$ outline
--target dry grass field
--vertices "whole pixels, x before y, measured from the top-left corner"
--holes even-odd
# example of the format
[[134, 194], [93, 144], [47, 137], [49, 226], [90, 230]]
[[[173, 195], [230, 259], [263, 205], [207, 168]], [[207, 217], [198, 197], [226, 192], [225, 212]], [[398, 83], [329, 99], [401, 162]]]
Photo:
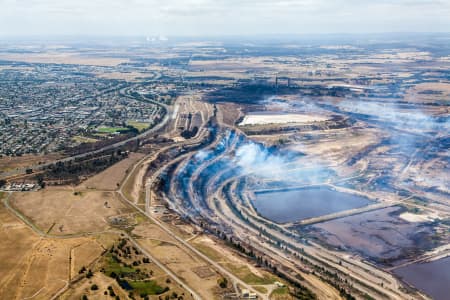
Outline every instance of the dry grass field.
[[[80, 270], [84, 267], [94, 270], [94, 276], [76, 281], [61, 295], [59, 299], [79, 299], [85, 294], [91, 299], [101, 299], [110, 285], [121, 299], [129, 299], [128, 293], [121, 289], [113, 278], [104, 275], [99, 270], [105, 267], [105, 257], [98, 259], [108, 248], [112, 238], [83, 237], [66, 239], [42, 238], [13, 216], [2, 206], [0, 212], [0, 238], [4, 241], [0, 247], [0, 257], [2, 264], [0, 270], [0, 299], [21, 299], [31, 297], [35, 299], [48, 299], [66, 286], [67, 282], [80, 276]], [[12, 194], [10, 204], [26, 216], [44, 232], [56, 235], [63, 235], [106, 230], [109, 226], [107, 220], [109, 216], [130, 212], [117, 198], [113, 192], [83, 191], [75, 193], [72, 189], [51, 188], [37, 192]], [[219, 299], [217, 280], [221, 278], [220, 274], [189, 250], [185, 250], [172, 238], [152, 223], [146, 221], [137, 226], [132, 233], [140, 237], [139, 241], [148, 251], [207, 299]], [[167, 274], [153, 264], [145, 264], [145, 269], [151, 270], [153, 280], [160, 286], [170, 286], [170, 294], [175, 293], [181, 295], [186, 292], [170, 280]], [[93, 283], [98, 286], [98, 290], [92, 290]], [[182, 299], [190, 299], [188, 294]], [[108, 200], [108, 206], [103, 204]]]
[[0, 264], [0, 299], [25, 299], [29, 298], [38, 299], [49, 299], [58, 291], [64, 287], [69, 279], [70, 265], [70, 257], [79, 264], [87, 265], [93, 261], [99, 253], [99, 245], [94, 238], [54, 239], [41, 237], [9, 212], [2, 204], [0, 210]]
[[18, 193], [14, 194], [11, 200], [11, 204], [19, 210], [40, 228], [44, 232], [56, 235], [62, 235], [103, 231], [109, 228], [108, 217], [129, 213], [130, 209], [125, 206], [117, 197], [116, 193], [110, 192], [88, 191], [80, 191], [76, 192], [67, 188], [65, 189], [47, 189], [36, 192], [22, 193]]
[[[220, 264], [249, 285], [250, 283], [256, 289], [262, 292], [264, 288], [270, 296], [270, 299], [283, 300], [295, 299], [289, 293], [288, 287], [278, 289], [273, 282], [277, 281], [287, 284], [283, 280], [261, 268], [257, 267], [250, 261], [237, 253], [225, 245], [220, 240], [204, 235], [199, 235], [189, 242], [200, 251], [207, 256]], [[309, 287], [318, 295], [319, 299], [335, 299], [338, 292], [322, 281], [313, 275], [306, 274], [302, 274], [307, 281], [304, 283]]]
[[101, 78], [111, 79], [115, 79], [129, 81], [134, 81], [139, 78], [149, 77], [153, 77], [151, 73], [129, 72], [129, 73], [116, 72], [101, 72], [103, 73], [98, 73], [95, 75]]
[[[100, 272], [96, 272], [92, 278], [88, 279], [84, 279], [73, 285], [64, 293], [58, 298], [61, 300], [77, 300], [82, 299], [83, 295], [85, 295], [90, 299], [113, 299], [115, 298], [108, 295], [104, 295], [104, 291], [108, 291], [109, 285], [113, 289], [115, 294], [121, 298], [119, 299], [129, 299], [126, 292], [120, 288], [117, 282], [112, 278], [108, 277]], [[94, 283], [98, 286], [98, 290], [91, 290], [91, 288]]]
[[450, 83], [442, 82], [432, 82], [428, 83], [423, 83], [417, 84], [407, 90], [407, 94], [405, 96], [405, 100], [412, 102], [417, 102], [421, 103], [426, 102], [436, 102], [438, 103], [450, 97]]
[[[74, 283], [61, 295], [60, 299], [81, 299], [84, 295], [91, 299], [108, 299], [113, 298], [117, 295], [122, 299], [140, 299], [145, 298], [144, 293], [148, 294], [150, 299], [164, 299], [168, 296], [176, 294], [187, 300], [192, 299], [190, 295], [174, 281], [161, 269], [155, 264], [150, 261], [145, 262], [143, 254], [136, 251], [129, 241], [124, 240], [120, 242], [116, 241], [113, 247], [109, 247], [107, 251], [95, 263], [88, 268], [93, 272], [93, 277], [85, 276], [87, 271], [83, 272], [82, 279]], [[133, 287], [133, 291], [128, 291], [119, 286], [118, 281], [111, 277], [113, 272], [116, 274], [120, 274], [120, 278], [127, 281]], [[93, 285], [97, 285], [97, 289], [92, 289]], [[129, 253], [125, 252], [127, 248], [131, 250]], [[118, 256], [120, 261], [116, 261]], [[133, 298], [130, 297], [132, 292]]]
[[205, 299], [220, 299], [218, 295], [215, 292], [217, 285], [217, 280], [222, 277], [193, 253], [187, 251], [181, 248], [176, 244], [156, 240], [146, 239], [139, 239], [139, 243], [148, 251], [176, 274], [179, 278], [188, 283], [194, 290], [198, 291], [199, 295]]
[[84, 267], [87, 267], [105, 251], [104, 246], [96, 240], [92, 239], [92, 240], [87, 241], [76, 246], [71, 249], [71, 255], [70, 253], [71, 261], [71, 269], [70, 271], [71, 275], [71, 279], [78, 275], [80, 270]]
[[225, 124], [230, 126], [234, 126], [238, 119], [243, 115], [242, 111], [242, 107], [240, 105], [232, 103], [219, 103], [221, 104], [217, 104], [218, 112], [219, 112], [218, 117], [221, 122]]
[[248, 284], [257, 285], [271, 285], [274, 281], [279, 280], [275, 276], [260, 268], [255, 267], [254, 265], [231, 249], [220, 243], [208, 236], [201, 235], [191, 240], [192, 245], [196, 247], [200, 251], [212, 259], [218, 262], [242, 280]]
[[144, 199], [144, 186], [142, 178], [143, 178], [147, 169], [149, 160], [145, 160], [147, 161], [141, 163], [135, 168], [133, 172], [123, 186], [123, 192], [127, 199], [133, 199], [137, 203]]
[[118, 185], [123, 180], [126, 175], [131, 169], [134, 164], [144, 156], [143, 154], [139, 153], [130, 153], [128, 158], [124, 159], [103, 171], [91, 177], [79, 185], [78, 189], [88, 189], [105, 190], [112, 191], [117, 189]]
[[26, 54], [18, 53], [13, 54], [9, 53], [0, 53], [0, 59], [5, 60], [14, 61], [18, 61], [30, 63], [45, 63], [68, 64], [92, 65], [95, 66], [115, 66], [121, 63], [124, 63], [129, 61], [128, 59], [116, 58], [110, 57], [94, 56], [84, 56], [77, 54], [72, 53], [68, 53], [54, 52], [49, 51], [42, 53], [24, 53]]
[[39, 155], [25, 155], [18, 157], [4, 157], [0, 158], [0, 172], [3, 171], [3, 172], [13, 170], [17, 168], [22, 168], [27, 167], [31, 165], [35, 165], [40, 163], [44, 163], [49, 162], [61, 158], [61, 154], [53, 153], [55, 154]]
[[179, 277], [186, 282], [205, 299], [218, 299], [217, 288], [217, 281], [221, 276], [214, 269], [201, 259], [194, 253], [180, 246], [180, 244], [155, 225], [143, 224], [136, 227], [132, 234], [139, 236], [138, 242], [149, 252], [175, 273]]

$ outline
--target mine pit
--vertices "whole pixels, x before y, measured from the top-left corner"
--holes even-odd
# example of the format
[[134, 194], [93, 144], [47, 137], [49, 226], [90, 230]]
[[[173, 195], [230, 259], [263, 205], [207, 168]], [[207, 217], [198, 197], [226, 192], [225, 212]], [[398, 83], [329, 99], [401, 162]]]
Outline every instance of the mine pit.
[[[434, 138], [424, 129], [420, 135], [405, 126], [411, 117], [399, 107], [399, 120], [392, 117], [387, 121], [377, 117], [378, 110], [373, 110], [373, 115], [341, 110], [336, 103], [317, 102], [301, 107], [286, 101], [272, 106], [267, 103], [243, 107], [232, 123], [237, 129], [214, 127], [210, 129], [210, 139], [195, 151], [184, 151], [187, 155], [166, 166], [166, 172], [161, 173], [164, 184], [164, 196], [170, 208], [207, 231], [219, 233], [221, 237], [236, 236], [245, 239], [256, 233], [263, 238], [259, 246], [293, 251], [318, 247], [310, 254], [314, 256], [316, 250], [333, 253], [342, 264], [350, 257], [362, 262], [371, 262], [364, 272], [372, 272], [376, 268], [397, 276], [393, 271], [416, 263], [425, 253], [450, 242], [448, 229], [439, 225], [440, 218], [426, 210], [414, 211], [412, 195], [417, 188], [415, 171], [425, 169], [430, 172], [431, 167], [420, 168], [421, 158], [441, 160], [440, 154], [445, 146], [445, 138]], [[433, 118], [423, 118], [431, 123], [430, 128], [440, 128]], [[428, 146], [422, 150], [412, 151], [424, 144]], [[397, 279], [393, 277], [383, 283], [390, 284]], [[287, 108], [279, 111], [281, 104]]]

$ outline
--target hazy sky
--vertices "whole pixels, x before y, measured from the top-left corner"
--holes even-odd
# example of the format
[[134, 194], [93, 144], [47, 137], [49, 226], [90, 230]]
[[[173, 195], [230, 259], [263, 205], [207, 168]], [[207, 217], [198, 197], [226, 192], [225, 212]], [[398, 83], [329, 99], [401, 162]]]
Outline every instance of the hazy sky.
[[153, 35], [157, 34], [170, 35], [233, 35], [278, 34], [331, 33], [398, 32], [450, 32], [450, 0], [272, 0], [88, 0], [0, 0], [0, 35], [81, 35], [85, 34], [98, 35]]

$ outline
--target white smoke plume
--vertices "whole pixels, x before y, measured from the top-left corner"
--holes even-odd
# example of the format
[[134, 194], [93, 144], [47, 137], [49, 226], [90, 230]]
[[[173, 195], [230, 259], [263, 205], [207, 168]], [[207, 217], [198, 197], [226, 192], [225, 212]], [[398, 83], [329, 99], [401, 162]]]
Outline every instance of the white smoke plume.
[[303, 184], [322, 183], [330, 178], [334, 173], [334, 171], [325, 167], [321, 162], [308, 157], [300, 157], [296, 154], [285, 152], [278, 152], [259, 144], [252, 142], [247, 142], [236, 150], [232, 163], [240, 168], [240, 173], [244, 175], [250, 175], [261, 178], [279, 181], [278, 182]]
[[195, 154], [194, 158], [199, 161], [204, 161], [211, 153], [211, 151], [205, 150], [201, 150], [199, 151]]
[[263, 177], [268, 177], [273, 176], [274, 172], [279, 172], [282, 170], [286, 163], [281, 157], [276, 155], [272, 155], [267, 149], [260, 146], [254, 143], [247, 143], [237, 149], [234, 161], [236, 165], [242, 168], [244, 173], [256, 173], [256, 175]]
[[450, 129], [450, 123], [448, 120], [445, 122], [438, 122], [436, 118], [426, 114], [418, 109], [411, 110], [403, 109], [400, 106], [392, 104], [383, 104], [364, 101], [348, 100], [340, 103], [339, 106], [341, 110], [349, 112], [370, 115], [382, 121], [385, 121], [393, 123], [400, 128], [412, 130], [423, 131], [437, 130], [441, 131]]

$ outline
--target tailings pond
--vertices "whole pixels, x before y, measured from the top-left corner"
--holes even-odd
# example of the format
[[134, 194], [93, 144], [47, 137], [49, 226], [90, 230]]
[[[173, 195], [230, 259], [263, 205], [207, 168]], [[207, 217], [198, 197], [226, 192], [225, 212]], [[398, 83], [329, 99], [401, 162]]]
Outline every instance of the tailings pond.
[[340, 192], [326, 188], [307, 188], [305, 189], [258, 193], [256, 195], [256, 199], [253, 204], [260, 215], [275, 222], [280, 223], [294, 222], [324, 215], [365, 206], [373, 202], [366, 198], [356, 195]]
[[439, 300], [449, 299], [450, 291], [450, 257], [445, 258], [426, 263], [418, 263], [394, 270], [395, 274], [411, 285], [423, 291], [434, 299]]
[[374, 262], [383, 266], [392, 266], [399, 265], [407, 260], [412, 259], [442, 244], [448, 244], [447, 237], [437, 238], [435, 232], [435, 226], [430, 222], [421, 223], [417, 222], [414, 223], [408, 222], [398, 216], [407, 209], [399, 206], [394, 206], [340, 218], [308, 226], [303, 229], [310, 237], [324, 244], [340, 250], [354, 252]]

